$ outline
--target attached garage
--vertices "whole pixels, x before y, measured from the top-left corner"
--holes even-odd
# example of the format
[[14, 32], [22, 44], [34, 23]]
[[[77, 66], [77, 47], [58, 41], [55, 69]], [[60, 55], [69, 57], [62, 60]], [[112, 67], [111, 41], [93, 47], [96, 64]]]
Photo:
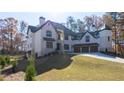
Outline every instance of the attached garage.
[[90, 52], [98, 52], [98, 46], [90, 46]]
[[89, 52], [89, 47], [85, 46], [82, 47], [82, 52]]
[[80, 53], [81, 51], [80, 52], [80, 47], [74, 47], [74, 52], [76, 53]]
[[92, 43], [88, 44], [77, 44], [73, 46], [74, 50], [75, 53], [79, 53], [88, 52], [98, 52], [98, 44], [96, 43]]

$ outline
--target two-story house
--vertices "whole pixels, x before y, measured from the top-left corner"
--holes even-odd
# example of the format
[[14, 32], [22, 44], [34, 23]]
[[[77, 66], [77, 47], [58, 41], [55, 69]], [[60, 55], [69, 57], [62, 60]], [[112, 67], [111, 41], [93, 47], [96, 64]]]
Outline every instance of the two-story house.
[[103, 30], [97, 31], [85, 31], [81, 33], [77, 33], [73, 32], [72, 31], [61, 24], [49, 20], [47, 21], [46, 22], [44, 17], [40, 17], [39, 20], [39, 25], [37, 26], [29, 26], [28, 29], [28, 42], [27, 47], [28, 45], [28, 50], [26, 51], [31, 51], [31, 52], [36, 54], [38, 56], [43, 56], [52, 52], [58, 51], [61, 52], [67, 51], [68, 52], [76, 52], [78, 53], [89, 52], [108, 51], [110, 51], [112, 50], [112, 33], [110, 29], [106, 26], [105, 27]]

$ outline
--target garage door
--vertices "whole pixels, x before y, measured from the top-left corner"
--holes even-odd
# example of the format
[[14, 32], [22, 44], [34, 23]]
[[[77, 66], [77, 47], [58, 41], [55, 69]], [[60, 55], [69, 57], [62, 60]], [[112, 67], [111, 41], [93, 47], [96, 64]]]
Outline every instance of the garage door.
[[87, 47], [82, 47], [82, 52], [89, 52], [89, 47], [85, 46]]
[[90, 52], [98, 52], [98, 46], [90, 46]]
[[74, 47], [74, 52], [76, 53], [80, 53], [80, 47]]

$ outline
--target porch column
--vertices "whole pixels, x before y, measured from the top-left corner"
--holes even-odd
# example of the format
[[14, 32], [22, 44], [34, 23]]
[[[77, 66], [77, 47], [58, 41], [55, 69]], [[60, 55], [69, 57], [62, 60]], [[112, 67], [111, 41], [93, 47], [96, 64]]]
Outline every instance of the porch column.
[[80, 53], [82, 53], [82, 47], [80, 47]]
[[89, 53], [90, 51], [90, 45], [89, 47]]

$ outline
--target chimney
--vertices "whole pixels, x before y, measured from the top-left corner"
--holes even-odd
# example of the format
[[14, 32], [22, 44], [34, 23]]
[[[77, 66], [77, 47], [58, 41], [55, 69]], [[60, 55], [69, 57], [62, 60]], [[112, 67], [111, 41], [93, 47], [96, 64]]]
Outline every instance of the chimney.
[[39, 24], [40, 26], [44, 24], [45, 22], [45, 18], [43, 17], [39, 17]]

